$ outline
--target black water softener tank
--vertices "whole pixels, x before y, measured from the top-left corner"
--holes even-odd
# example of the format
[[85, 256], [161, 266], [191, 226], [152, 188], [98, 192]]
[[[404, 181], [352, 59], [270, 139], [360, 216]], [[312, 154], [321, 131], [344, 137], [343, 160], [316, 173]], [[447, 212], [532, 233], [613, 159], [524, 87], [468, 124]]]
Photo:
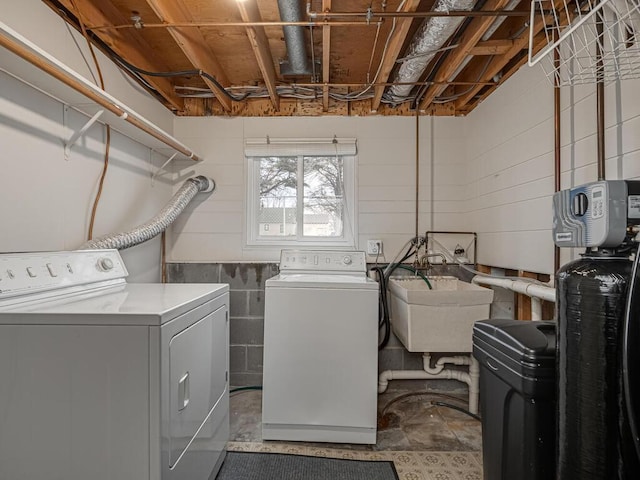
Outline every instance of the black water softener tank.
[[557, 273], [557, 304], [558, 326], [557, 330], [558, 424], [558, 451], [557, 480], [640, 480], [640, 469], [629, 427], [624, 400], [624, 390], [622, 381], [623, 329], [626, 299], [631, 277], [632, 264], [627, 253], [620, 255], [605, 251], [589, 251], [580, 259], [567, 264]]

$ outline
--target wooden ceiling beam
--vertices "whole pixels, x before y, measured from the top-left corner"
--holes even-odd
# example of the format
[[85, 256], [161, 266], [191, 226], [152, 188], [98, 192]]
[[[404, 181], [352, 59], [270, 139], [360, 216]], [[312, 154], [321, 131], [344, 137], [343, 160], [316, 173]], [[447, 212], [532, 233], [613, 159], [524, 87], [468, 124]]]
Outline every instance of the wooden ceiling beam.
[[489, 40], [477, 43], [469, 52], [470, 55], [478, 56], [495, 55], [501, 55], [506, 53], [514, 44], [514, 40], [506, 39], [504, 40]]
[[[327, 113], [329, 106], [329, 95], [330, 69], [331, 28], [328, 24], [323, 26], [322, 34], [323, 32], [322, 50], [323, 58], [322, 62], [323, 76], [323, 111]], [[330, 12], [332, 5], [332, 0], [323, 0], [322, 5], [322, 9], [324, 13]]]
[[[523, 49], [528, 49], [529, 38], [530, 32], [528, 27], [514, 41], [513, 45], [504, 55], [496, 56], [490, 61], [486, 67], [481, 70], [482, 74], [477, 79], [478, 82], [486, 82], [492, 79], [499, 74], [504, 75], [503, 69], [508, 65], [510, 61], [520, 53]], [[472, 88], [461, 97], [456, 100], [456, 110], [463, 110], [467, 104], [471, 102], [479, 91], [484, 87], [480, 84]], [[533, 32], [533, 36], [537, 37], [544, 27], [544, 22], [540, 21], [534, 24]], [[562, 23], [566, 18], [566, 9], [561, 9], [560, 20]], [[555, 0], [556, 9], [562, 4], [562, 0]]]
[[[410, 17], [396, 19], [395, 29], [393, 33], [385, 54], [381, 61], [382, 65], [379, 78], [373, 79], [377, 83], [384, 83], [388, 80], [398, 58], [407, 36], [414, 18]], [[371, 109], [376, 112], [380, 106], [385, 87], [379, 86], [374, 88], [374, 96], [372, 100]], [[420, 0], [407, 0], [401, 12], [412, 13], [416, 11], [420, 3]]]
[[[159, 59], [149, 44], [139, 35], [135, 31], [127, 30], [107, 30], [93, 33], [118, 55], [125, 59], [130, 63], [142, 69], [150, 71], [167, 71], [168, 67]], [[113, 25], [123, 24], [126, 20], [118, 9], [110, 2], [83, 0], [61, 0], [62, 5], [86, 25], [104, 24]], [[181, 111], [184, 107], [184, 100], [175, 93], [174, 85], [168, 78], [144, 76], [145, 80], [165, 101], [170, 109]]]
[[[510, 77], [518, 71], [528, 60], [528, 55], [521, 55], [521, 58], [519, 59], [504, 72], [499, 82], [484, 90], [480, 96], [474, 98], [465, 108], [465, 114], [468, 114]], [[534, 39], [533, 55], [537, 54], [543, 47], [547, 45], [547, 38], [543, 31]]]
[[[199, 28], [170, 27], [169, 32], [194, 67], [214, 77], [222, 87], [228, 86], [229, 82], [214, 53], [208, 45], [204, 36]], [[170, 23], [185, 23], [194, 21], [183, 0], [146, 0], [156, 14], [162, 21]], [[215, 94], [225, 111], [231, 111], [232, 101], [227, 95], [226, 91], [208, 78], [203, 76], [203, 79], [207, 85]]]
[[[246, 31], [268, 91], [270, 96], [271, 102], [277, 111], [280, 107], [280, 101], [276, 87], [276, 73], [274, 63], [267, 36], [264, 27], [256, 26], [248, 26]], [[262, 19], [257, 5], [255, 0], [246, 0], [242, 2], [236, 2], [243, 21], [248, 22], [260, 22]]]
[[[465, 60], [470, 54], [471, 50], [481, 39], [486, 32], [497, 19], [494, 17], [475, 17], [468, 25], [458, 43], [458, 47], [454, 50], [449, 52], [444, 62], [437, 71], [434, 80], [437, 82], [446, 82], [454, 79], [451, 78], [462, 65]], [[425, 93], [420, 102], [419, 109], [424, 111], [442, 91], [443, 86], [430, 86]], [[487, 0], [483, 7], [482, 11], [492, 11], [501, 10], [508, 4], [510, 0]]]

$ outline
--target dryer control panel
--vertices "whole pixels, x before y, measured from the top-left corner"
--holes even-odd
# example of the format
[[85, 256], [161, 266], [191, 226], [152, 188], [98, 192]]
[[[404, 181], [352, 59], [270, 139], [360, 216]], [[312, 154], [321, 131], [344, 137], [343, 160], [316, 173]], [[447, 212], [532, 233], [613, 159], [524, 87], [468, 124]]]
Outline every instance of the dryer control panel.
[[319, 273], [326, 272], [349, 272], [366, 273], [366, 261], [365, 252], [361, 251], [341, 250], [281, 250], [280, 269], [281, 272], [302, 271], [311, 271]]
[[0, 300], [7, 298], [41, 292], [51, 291], [74, 286], [83, 286], [111, 280], [125, 279], [128, 273], [120, 255], [117, 250], [88, 250], [84, 251], [72, 251], [0, 254]]

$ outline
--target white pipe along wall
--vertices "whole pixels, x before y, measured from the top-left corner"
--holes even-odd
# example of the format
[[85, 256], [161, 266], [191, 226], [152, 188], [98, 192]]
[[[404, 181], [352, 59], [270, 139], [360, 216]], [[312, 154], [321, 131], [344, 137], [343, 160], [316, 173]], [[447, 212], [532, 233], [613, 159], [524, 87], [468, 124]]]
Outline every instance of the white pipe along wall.
[[518, 293], [524, 294], [528, 296], [552, 302], [556, 302], [556, 293], [555, 288], [537, 283], [530, 282], [522, 280], [512, 280], [508, 278], [502, 278], [490, 276], [477, 275], [472, 279], [472, 283], [480, 285], [484, 285], [495, 286], [508, 289]]
[[542, 308], [541, 299], [555, 303], [556, 299], [556, 292], [555, 288], [523, 280], [514, 280], [506, 278], [502, 278], [493, 276], [477, 275], [472, 279], [472, 283], [482, 285], [495, 286], [511, 290], [518, 293], [524, 294], [531, 297], [531, 318], [534, 322], [542, 320]]

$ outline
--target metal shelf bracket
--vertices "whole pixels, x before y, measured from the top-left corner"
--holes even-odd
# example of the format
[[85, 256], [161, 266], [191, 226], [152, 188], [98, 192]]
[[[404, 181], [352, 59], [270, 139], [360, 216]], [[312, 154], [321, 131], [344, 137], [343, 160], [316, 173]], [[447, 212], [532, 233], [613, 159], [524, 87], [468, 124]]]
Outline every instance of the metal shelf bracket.
[[71, 149], [75, 144], [87, 131], [99, 118], [104, 112], [104, 110], [100, 110], [95, 114], [86, 122], [84, 126], [74, 133], [64, 144], [64, 152], [65, 160], [69, 160], [70, 153]]
[[178, 152], [176, 152], [165, 161], [162, 166], [159, 167], [152, 176], [151, 181], [153, 186], [155, 180], [165, 168], [178, 154]]

